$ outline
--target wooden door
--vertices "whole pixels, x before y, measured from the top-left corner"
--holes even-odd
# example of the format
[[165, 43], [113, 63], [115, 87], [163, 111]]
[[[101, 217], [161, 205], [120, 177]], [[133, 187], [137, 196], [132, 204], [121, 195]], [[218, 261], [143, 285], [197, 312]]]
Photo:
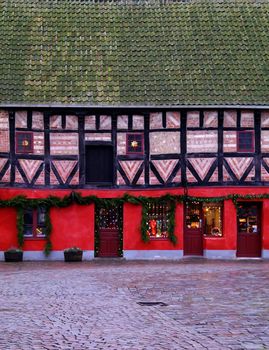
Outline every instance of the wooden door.
[[238, 224], [237, 247], [237, 257], [261, 257], [261, 229], [260, 225], [261, 219], [261, 208], [260, 203], [239, 203], [238, 212]]
[[96, 208], [96, 223], [97, 227], [96, 228], [95, 256], [100, 257], [117, 257], [121, 256], [122, 238], [122, 206], [118, 205], [119, 206], [115, 206], [107, 208]]
[[113, 183], [113, 164], [114, 166], [113, 157], [113, 147], [110, 145], [105, 145], [102, 144], [98, 145], [94, 145], [86, 146], [86, 183], [109, 184]]
[[185, 212], [185, 221], [184, 244], [184, 255], [203, 256], [203, 245], [202, 222], [202, 207], [201, 203], [195, 202], [186, 203]]

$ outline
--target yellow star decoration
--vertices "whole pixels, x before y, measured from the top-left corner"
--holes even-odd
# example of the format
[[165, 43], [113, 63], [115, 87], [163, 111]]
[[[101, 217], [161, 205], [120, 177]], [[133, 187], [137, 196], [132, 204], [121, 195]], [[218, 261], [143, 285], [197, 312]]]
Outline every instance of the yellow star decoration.
[[23, 140], [22, 142], [22, 146], [28, 146], [29, 145], [29, 141], [27, 140]]
[[138, 142], [134, 140], [134, 141], [131, 142], [131, 147], [134, 148], [138, 147]]

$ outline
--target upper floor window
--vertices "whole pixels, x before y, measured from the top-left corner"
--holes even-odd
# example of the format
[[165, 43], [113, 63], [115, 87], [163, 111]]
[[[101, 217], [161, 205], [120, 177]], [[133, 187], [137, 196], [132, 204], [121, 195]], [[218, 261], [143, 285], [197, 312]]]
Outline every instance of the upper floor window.
[[252, 131], [238, 131], [237, 136], [237, 151], [240, 152], [254, 152], [254, 132]]
[[16, 153], [32, 153], [33, 151], [33, 133], [31, 132], [16, 131]]
[[29, 208], [25, 209], [24, 214], [24, 221], [23, 223], [24, 227], [23, 231], [24, 237], [38, 238], [42, 238], [45, 237], [45, 222], [46, 210], [48, 210], [44, 207], [40, 207], [33, 209], [34, 208]]
[[126, 148], [127, 146], [126, 153], [129, 154], [143, 154], [144, 149], [143, 134], [141, 133], [128, 133], [126, 136]]

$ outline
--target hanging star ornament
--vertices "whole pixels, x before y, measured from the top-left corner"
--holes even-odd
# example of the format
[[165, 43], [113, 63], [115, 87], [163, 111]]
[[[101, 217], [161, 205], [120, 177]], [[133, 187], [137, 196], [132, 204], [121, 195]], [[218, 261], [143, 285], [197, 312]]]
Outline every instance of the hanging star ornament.
[[138, 142], [135, 140], [134, 139], [131, 143], [131, 147], [133, 148], [137, 148], [138, 146]]

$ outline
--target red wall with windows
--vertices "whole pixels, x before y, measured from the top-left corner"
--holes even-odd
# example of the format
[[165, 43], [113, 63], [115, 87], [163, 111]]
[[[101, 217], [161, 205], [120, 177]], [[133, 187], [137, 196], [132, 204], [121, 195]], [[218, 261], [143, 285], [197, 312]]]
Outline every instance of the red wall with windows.
[[[94, 250], [94, 205], [84, 206], [73, 205], [66, 208], [51, 208], [51, 219], [53, 227], [51, 237], [53, 246], [53, 250], [62, 250], [71, 246], [78, 246], [84, 250]], [[123, 231], [123, 250], [155, 250], [183, 249], [184, 213], [183, 208], [183, 204], [178, 204], [176, 211], [176, 224], [175, 233], [178, 239], [178, 243], [174, 246], [169, 240], [153, 240], [148, 243], [144, 243], [141, 239], [140, 229], [141, 215], [141, 207], [127, 203], [124, 204]], [[237, 233], [236, 212], [234, 205], [230, 199], [224, 202], [223, 215], [223, 237], [208, 237], [204, 238], [204, 249], [213, 250], [235, 250]], [[14, 208], [0, 208], [0, 251], [17, 246], [16, 211]], [[235, 193], [244, 195], [249, 194], [254, 194], [269, 193], [269, 189], [264, 187], [248, 188], [240, 188], [232, 187], [226, 188], [218, 187], [220, 188], [193, 188], [189, 189], [188, 194], [192, 196], [207, 197], [212, 197], [226, 195]], [[127, 191], [121, 190], [80, 190], [81, 195], [94, 195], [104, 198], [113, 198], [121, 196], [127, 192], [133, 195], [138, 195], [158, 197], [167, 193], [174, 194], [182, 194], [184, 189], [167, 189], [163, 190], [131, 190]], [[0, 199], [7, 199], [12, 198], [17, 195], [25, 195], [30, 198], [44, 198], [50, 195], [63, 196], [69, 194], [71, 190], [48, 190], [4, 189], [0, 191]], [[262, 249], [269, 249], [269, 215], [265, 214], [269, 211], [269, 200], [263, 200], [262, 217], [262, 232], [263, 238]], [[23, 250], [43, 250], [45, 241], [42, 239], [25, 239]]]

